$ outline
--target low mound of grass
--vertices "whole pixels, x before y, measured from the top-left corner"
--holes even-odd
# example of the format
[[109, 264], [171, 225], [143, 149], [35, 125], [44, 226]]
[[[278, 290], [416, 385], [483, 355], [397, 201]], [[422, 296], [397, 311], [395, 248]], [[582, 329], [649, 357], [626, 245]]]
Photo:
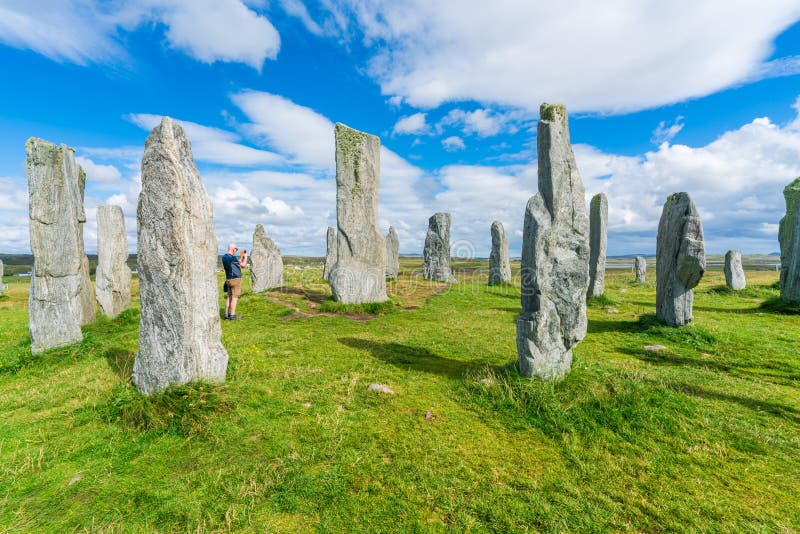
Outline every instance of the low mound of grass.
[[383, 302], [366, 303], [358, 304], [344, 304], [329, 298], [322, 302], [318, 308], [319, 311], [323, 312], [347, 315], [382, 315], [393, 309], [396, 305], [391, 299]]
[[641, 332], [653, 338], [660, 339], [677, 344], [690, 346], [698, 350], [708, 350], [718, 341], [715, 335], [706, 329], [696, 324], [690, 324], [680, 327], [674, 327], [667, 325], [659, 320], [655, 314], [646, 314], [639, 317], [638, 322]]
[[594, 307], [600, 307], [602, 308], [611, 306], [615, 306], [617, 303], [607, 295], [603, 294], [604, 295], [594, 296], [587, 298], [587, 306]]
[[789, 315], [796, 315], [800, 314], [800, 303], [793, 302], [783, 299], [780, 297], [772, 297], [763, 302], [760, 307], [763, 310], [767, 312]]

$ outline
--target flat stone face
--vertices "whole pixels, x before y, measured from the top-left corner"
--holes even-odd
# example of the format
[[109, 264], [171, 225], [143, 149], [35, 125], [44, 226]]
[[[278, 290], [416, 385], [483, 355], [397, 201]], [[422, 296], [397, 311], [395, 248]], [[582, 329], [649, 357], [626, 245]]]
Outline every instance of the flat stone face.
[[505, 233], [503, 225], [500, 221], [493, 221], [491, 228], [491, 232], [492, 246], [489, 258], [489, 285], [508, 284], [511, 282], [511, 274], [508, 247], [508, 239]]
[[380, 166], [380, 138], [350, 128], [338, 122], [335, 127], [337, 200], [337, 259], [329, 279], [334, 299], [345, 304], [356, 304], [372, 302], [382, 302], [387, 300], [385, 279], [386, 265], [386, 245], [384, 236], [378, 231], [378, 201]]
[[589, 220], [585, 208], [584, 189], [570, 143], [567, 114], [565, 107], [542, 104], [538, 129], [538, 181], [539, 193], [530, 199], [526, 207], [522, 249], [521, 294], [522, 312], [517, 321], [517, 343], [520, 371], [523, 376], [559, 379], [571, 369], [572, 349], [584, 338], [587, 329], [586, 296], [589, 279]]
[[147, 138], [142, 163], [142, 190], [139, 198], [137, 262], [140, 290], [141, 311], [139, 349], [134, 363], [132, 381], [144, 394], [151, 394], [172, 385], [196, 380], [224, 381], [229, 356], [221, 343], [219, 292], [216, 274], [217, 242], [213, 229], [212, 205], [193, 160], [189, 141], [181, 126], [166, 116]]
[[279, 249], [267, 235], [263, 226], [259, 223], [255, 228], [249, 261], [252, 285], [252, 292], [258, 293], [282, 286], [284, 282], [283, 263]]
[[82, 263], [86, 256], [83, 247], [82, 228], [86, 219], [84, 210], [81, 171], [74, 158], [74, 151], [65, 145], [57, 146], [41, 139], [31, 138], [26, 144], [29, 198], [30, 234], [31, 249], [34, 256], [34, 264], [30, 285], [29, 308], [29, 324], [32, 352], [37, 353], [47, 349], [82, 341], [81, 327], [83, 314], [81, 295], [85, 283], [82, 274]]
[[742, 264], [740, 251], [730, 250], [726, 253], [724, 270], [727, 287], [733, 290], [740, 290], [746, 288], [746, 279]]
[[680, 326], [688, 323], [692, 320], [693, 288], [697, 286], [705, 271], [705, 256], [702, 224], [696, 207], [687, 192], [671, 194], [665, 203], [659, 223], [657, 239], [656, 287], [656, 314], [660, 320], [672, 326]]
[[97, 209], [98, 243], [97, 247], [98, 255], [98, 263], [96, 271], [96, 297], [102, 313], [109, 317], [115, 317], [131, 306], [131, 271], [127, 264], [128, 256], [128, 245], [123, 212], [120, 206], [112, 205], [100, 205]]
[[636, 281], [643, 284], [646, 280], [647, 264], [645, 256], [636, 256], [635, 261], [635, 266]]
[[423, 278], [430, 280], [449, 283], [456, 283], [457, 281], [451, 270], [450, 241], [451, 214], [447, 213], [437, 213], [430, 217], [423, 253]]
[[[90, 269], [88, 257], [85, 252], [83, 229], [85, 223], [81, 223], [78, 236], [81, 250], [84, 251], [81, 261], [80, 276], [81, 274], [81, 324], [86, 325], [96, 320], [96, 306], [95, 289], [90, 277]], [[81, 203], [83, 203], [85, 189], [86, 175], [82, 168], [78, 165], [78, 176], [81, 195]]]
[[784, 190], [784, 195], [786, 203], [786, 215], [781, 219], [779, 227], [779, 238], [781, 253], [781, 267], [780, 278], [781, 298], [793, 302], [800, 302], [800, 177], [788, 185]]
[[599, 193], [592, 198], [590, 205], [590, 248], [589, 271], [589, 288], [586, 296], [601, 296], [604, 292], [604, 284], [607, 244], [608, 208], [607, 199], [605, 193]]
[[393, 226], [390, 226], [386, 239], [386, 277], [388, 278], [397, 279], [399, 272], [399, 238]]
[[327, 248], [323, 276], [324, 280], [329, 280], [331, 272], [336, 262], [337, 256], [337, 249], [336, 230], [329, 226], [327, 230], [326, 241]]

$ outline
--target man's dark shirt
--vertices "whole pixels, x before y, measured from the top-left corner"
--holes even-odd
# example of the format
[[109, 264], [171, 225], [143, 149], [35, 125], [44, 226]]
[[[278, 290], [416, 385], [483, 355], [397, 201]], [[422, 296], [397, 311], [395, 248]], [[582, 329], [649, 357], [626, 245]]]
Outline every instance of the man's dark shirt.
[[222, 261], [223, 265], [226, 275], [226, 279], [231, 280], [229, 279], [241, 278], [242, 275], [239, 262], [238, 257], [234, 255], [226, 253], [226, 254], [222, 256]]

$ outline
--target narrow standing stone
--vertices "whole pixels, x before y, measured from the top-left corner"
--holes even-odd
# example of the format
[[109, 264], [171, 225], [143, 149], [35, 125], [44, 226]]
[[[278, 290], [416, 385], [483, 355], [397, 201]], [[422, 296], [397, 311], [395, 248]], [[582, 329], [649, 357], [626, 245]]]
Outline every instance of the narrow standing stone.
[[525, 216], [522, 251], [521, 294], [522, 312], [517, 321], [517, 343], [520, 371], [523, 376], [557, 380], [571, 369], [572, 349], [584, 338], [587, 328], [586, 299], [589, 277], [589, 222], [585, 207], [584, 189], [570, 143], [567, 113], [565, 106], [542, 104], [538, 126], [538, 193], [528, 201]]
[[253, 242], [249, 259], [253, 293], [259, 293], [284, 285], [283, 263], [280, 251], [271, 238], [267, 236], [264, 228], [261, 224], [257, 224], [253, 236]]
[[437, 213], [430, 217], [423, 253], [423, 275], [425, 279], [449, 283], [456, 283], [457, 281], [451, 270], [450, 241], [451, 214], [447, 213]]
[[114, 205], [100, 205], [97, 209], [98, 243], [98, 265], [96, 271], [96, 286], [97, 300], [103, 314], [113, 318], [129, 308], [131, 303], [131, 271], [127, 264], [128, 256], [128, 246], [123, 213], [121, 207]]
[[608, 210], [607, 199], [605, 193], [599, 193], [592, 198], [590, 205], [590, 248], [588, 297], [604, 295], [604, 284], [607, 244], [607, 228]]
[[640, 283], [645, 283], [646, 279], [647, 265], [646, 258], [643, 256], [636, 256], [635, 261], [635, 265], [636, 281]]
[[31, 138], [26, 144], [29, 195], [30, 241], [34, 262], [30, 283], [29, 306], [29, 325], [32, 353], [38, 353], [47, 349], [81, 341], [82, 303], [82, 261], [85, 257], [82, 236], [82, 224], [86, 221], [82, 198], [81, 171], [74, 158], [74, 151], [65, 145], [57, 146], [41, 139]]
[[1, 296], [4, 290], [5, 290], [5, 286], [3, 282], [4, 270], [3, 260], [0, 260], [0, 294]]
[[386, 266], [386, 248], [385, 239], [378, 229], [378, 200], [380, 169], [380, 138], [350, 128], [338, 122], [335, 127], [337, 200], [337, 261], [330, 274], [330, 286], [335, 300], [347, 304], [387, 301], [385, 276]]
[[727, 287], [733, 290], [740, 290], [746, 288], [746, 280], [741, 259], [741, 251], [730, 250], [726, 253], [725, 260], [725, 264], [724, 269]]
[[781, 298], [791, 302], [800, 302], [800, 178], [798, 178], [784, 188], [784, 195], [786, 203], [786, 215], [781, 219], [779, 227], [779, 238], [781, 254], [780, 273], [780, 282]]
[[141, 311], [139, 349], [133, 368], [133, 382], [144, 394], [151, 394], [172, 385], [197, 380], [224, 381], [229, 356], [221, 342], [219, 295], [216, 273], [217, 255], [217, 241], [214, 233], [212, 205], [194, 162], [189, 140], [179, 124], [166, 116], [147, 138], [142, 163], [142, 190], [139, 197], [137, 262], [140, 285]]
[[330, 279], [330, 274], [336, 262], [337, 256], [336, 250], [337, 250], [336, 230], [332, 227], [328, 227], [326, 244], [327, 248], [323, 275], [323, 279], [328, 280]]
[[491, 228], [491, 232], [492, 246], [489, 259], [489, 285], [508, 284], [511, 282], [511, 274], [508, 249], [508, 239], [505, 233], [503, 225], [500, 221], [493, 221]]
[[[90, 270], [88, 257], [85, 252], [83, 231], [85, 222], [81, 222], [79, 227], [78, 234], [79, 244], [82, 254], [80, 271], [81, 279], [81, 325], [86, 325], [96, 320], [96, 304], [95, 289], [90, 277]], [[82, 167], [78, 166], [78, 174], [81, 199], [81, 204], [83, 204], [85, 189], [86, 175]]]
[[705, 260], [703, 230], [698, 211], [688, 193], [681, 192], [670, 195], [664, 206], [658, 228], [657, 243], [656, 276], [657, 283], [656, 294], [657, 317], [671, 326], [680, 326], [692, 321], [693, 288], [697, 286], [705, 271]]
[[386, 254], [387, 258], [386, 263], [386, 278], [397, 279], [399, 272], [399, 238], [393, 226], [390, 226], [386, 239]]

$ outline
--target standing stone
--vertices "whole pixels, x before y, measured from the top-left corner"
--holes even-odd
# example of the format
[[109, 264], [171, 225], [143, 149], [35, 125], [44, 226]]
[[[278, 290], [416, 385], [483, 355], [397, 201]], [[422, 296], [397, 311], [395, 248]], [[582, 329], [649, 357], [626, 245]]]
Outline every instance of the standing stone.
[[452, 272], [450, 264], [451, 260], [450, 251], [450, 237], [451, 215], [447, 213], [437, 213], [429, 218], [429, 224], [423, 252], [423, 275], [425, 279], [449, 283], [456, 283], [457, 281]]
[[541, 104], [538, 128], [538, 192], [527, 204], [523, 233], [521, 287], [522, 312], [517, 321], [517, 345], [521, 375], [529, 377], [537, 376], [546, 379], [558, 379], [571, 369], [572, 350], [584, 337], [587, 330], [586, 299], [589, 277], [589, 222], [585, 207], [584, 189], [571, 146], [566, 108], [560, 105]]
[[741, 255], [741, 251], [730, 250], [726, 253], [725, 260], [725, 264], [724, 269], [727, 287], [733, 290], [740, 290], [746, 288], [746, 280], [744, 271], [742, 266]]
[[386, 239], [386, 278], [397, 279], [399, 272], [399, 238], [393, 226], [390, 226]]
[[508, 247], [508, 239], [505, 233], [503, 225], [500, 221], [493, 221], [491, 228], [491, 232], [492, 246], [489, 259], [489, 285], [508, 284], [511, 282], [511, 274]]
[[5, 290], [5, 286], [3, 282], [4, 270], [4, 266], [2, 260], [0, 260], [0, 294], [1, 296], [4, 290]]
[[147, 138], [142, 163], [142, 189], [139, 197], [137, 263], [140, 288], [141, 311], [139, 349], [133, 368], [132, 382], [145, 394], [151, 394], [172, 385], [196, 380], [224, 381], [229, 356], [221, 342], [219, 295], [216, 273], [217, 241], [214, 233], [212, 205], [194, 162], [189, 140], [179, 124], [166, 116]]
[[32, 353], [38, 353], [47, 349], [81, 341], [82, 305], [82, 261], [86, 257], [83, 247], [82, 226], [86, 219], [82, 199], [81, 170], [75, 161], [73, 149], [64, 145], [58, 146], [40, 139], [30, 138], [26, 144], [29, 195], [30, 241], [34, 262], [30, 285], [29, 304], [29, 325]]
[[131, 303], [131, 271], [127, 264], [128, 256], [128, 246], [123, 213], [121, 207], [114, 205], [100, 205], [97, 209], [98, 243], [98, 263], [96, 271], [96, 298], [103, 314], [112, 318], [129, 308]]
[[779, 227], [779, 238], [781, 254], [780, 273], [780, 280], [781, 298], [791, 302], [800, 302], [800, 178], [797, 178], [784, 189], [784, 195], [786, 203], [786, 215], [781, 219]]
[[645, 256], [635, 256], [635, 267], [636, 281], [639, 283], [645, 283], [646, 279], [647, 264]]
[[258, 293], [282, 286], [284, 282], [283, 263], [280, 251], [271, 238], [267, 236], [264, 228], [261, 224], [257, 224], [253, 236], [253, 242], [249, 259], [252, 287], [253, 293]]
[[[90, 277], [90, 270], [88, 257], [85, 253], [83, 230], [85, 222], [81, 222], [78, 232], [79, 245], [82, 253], [80, 272], [81, 276], [81, 325], [85, 325], [93, 322], [96, 318], [96, 305], [95, 290]], [[80, 191], [81, 195], [81, 203], [83, 203], [85, 190], [86, 175], [82, 167], [78, 166]]]
[[328, 227], [327, 232], [327, 244], [326, 256], [323, 275], [323, 279], [328, 280], [330, 279], [330, 274], [336, 262], [337, 256], [337, 248], [336, 231], [333, 227]]
[[657, 317], [671, 326], [680, 326], [692, 321], [693, 288], [697, 286], [705, 271], [705, 257], [703, 231], [698, 212], [688, 193], [683, 192], [670, 195], [665, 203], [659, 223], [657, 240], [656, 278], [657, 282], [656, 295]]
[[592, 198], [590, 205], [590, 248], [589, 271], [589, 285], [587, 297], [602, 296], [604, 292], [604, 284], [607, 244], [607, 230], [608, 210], [607, 199], [605, 193], [599, 193]]
[[378, 137], [367, 134], [337, 123], [335, 127], [337, 200], [337, 257], [335, 265], [330, 274], [330, 283], [334, 299], [345, 304], [356, 304], [372, 302], [382, 302], [387, 300], [385, 279], [386, 263], [386, 248], [385, 239], [378, 229], [378, 200], [380, 169], [380, 141]]

